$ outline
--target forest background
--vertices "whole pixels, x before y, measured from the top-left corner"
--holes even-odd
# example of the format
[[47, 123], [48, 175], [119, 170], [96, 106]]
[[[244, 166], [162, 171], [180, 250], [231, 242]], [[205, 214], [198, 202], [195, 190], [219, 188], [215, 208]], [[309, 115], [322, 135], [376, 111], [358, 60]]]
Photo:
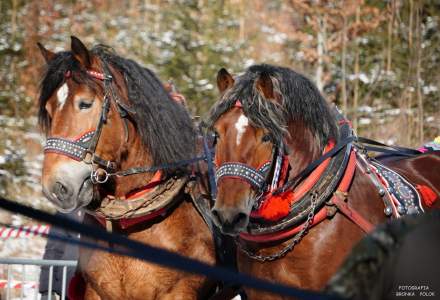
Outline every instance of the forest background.
[[[192, 114], [204, 116], [218, 97], [215, 80], [218, 69], [224, 66], [235, 75], [254, 63], [270, 63], [289, 67], [311, 78], [329, 101], [337, 104], [350, 117], [358, 134], [392, 144], [416, 147], [440, 134], [440, 103], [439, 99], [440, 77], [440, 1], [404, 0], [341, 0], [331, 1], [281, 0], [171, 0], [129, 1], [79, 0], [75, 1], [21, 0], [0, 0], [0, 194], [38, 208], [51, 209], [41, 194], [40, 181], [43, 137], [39, 132], [36, 120], [36, 100], [44, 62], [36, 46], [37, 41], [54, 51], [69, 49], [71, 35], [75, 35], [89, 46], [101, 43], [111, 46], [122, 56], [131, 58], [154, 70], [163, 81], [172, 80], [180, 92], [186, 96]], [[4, 222], [24, 223], [8, 214]]]

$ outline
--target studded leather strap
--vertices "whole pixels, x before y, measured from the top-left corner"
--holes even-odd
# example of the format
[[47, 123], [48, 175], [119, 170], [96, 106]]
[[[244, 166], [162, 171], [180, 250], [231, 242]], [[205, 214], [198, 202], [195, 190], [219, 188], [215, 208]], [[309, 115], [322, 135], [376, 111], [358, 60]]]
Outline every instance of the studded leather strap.
[[254, 188], [258, 191], [263, 189], [265, 185], [266, 177], [267, 173], [270, 169], [271, 162], [267, 162], [262, 165], [259, 169], [255, 169], [252, 167], [242, 163], [236, 162], [223, 163], [220, 168], [216, 171], [216, 181], [218, 182], [221, 178], [225, 178], [229, 177], [242, 179], [248, 183]]
[[79, 139], [69, 140], [64, 138], [52, 137], [47, 139], [46, 144], [44, 148], [44, 152], [49, 152], [61, 154], [65, 155], [75, 160], [79, 161], [83, 160], [89, 145], [91, 139], [95, 132], [96, 131], [89, 131], [81, 136]]

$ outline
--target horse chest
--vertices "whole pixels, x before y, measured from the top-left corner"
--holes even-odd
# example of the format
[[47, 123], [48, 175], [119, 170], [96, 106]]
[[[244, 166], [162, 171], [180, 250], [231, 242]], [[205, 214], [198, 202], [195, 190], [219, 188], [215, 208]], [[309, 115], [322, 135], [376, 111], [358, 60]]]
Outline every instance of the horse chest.
[[[81, 254], [80, 265], [86, 280], [102, 299], [174, 299], [173, 297], [188, 299], [196, 298], [199, 287], [203, 284], [204, 278], [187, 274], [134, 259], [101, 252], [88, 252], [84, 250]], [[162, 248], [209, 263], [214, 264], [215, 260], [212, 242], [208, 230], [204, 225], [197, 213], [189, 215], [187, 206], [184, 202], [175, 212], [162, 221], [145, 230], [136, 232], [129, 235], [130, 238], [149, 245]], [[184, 219], [189, 218], [192, 222]], [[181, 222], [185, 223], [184, 227]]]

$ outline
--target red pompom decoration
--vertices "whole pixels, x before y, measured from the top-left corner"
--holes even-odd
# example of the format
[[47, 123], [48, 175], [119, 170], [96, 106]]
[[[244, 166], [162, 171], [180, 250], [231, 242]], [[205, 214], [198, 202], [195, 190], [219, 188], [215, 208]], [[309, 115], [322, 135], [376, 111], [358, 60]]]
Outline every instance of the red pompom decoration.
[[263, 218], [270, 221], [276, 221], [288, 215], [290, 211], [291, 206], [291, 202], [293, 198], [293, 192], [288, 192], [275, 196], [271, 196], [268, 198], [266, 198], [258, 211], [258, 215]]
[[425, 185], [416, 185], [416, 187], [418, 191], [421, 195], [422, 199], [424, 203], [427, 207], [432, 207], [434, 204], [438, 199], [438, 197], [436, 193], [429, 187]]

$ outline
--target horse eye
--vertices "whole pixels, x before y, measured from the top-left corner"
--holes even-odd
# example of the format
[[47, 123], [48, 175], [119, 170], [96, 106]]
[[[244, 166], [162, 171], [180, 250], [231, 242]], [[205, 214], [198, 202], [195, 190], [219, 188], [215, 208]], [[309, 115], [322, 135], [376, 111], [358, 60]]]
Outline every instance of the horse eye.
[[271, 137], [268, 133], [266, 136], [265, 134], [262, 138], [262, 142], [270, 142], [271, 141]]
[[90, 108], [91, 107], [93, 103], [86, 102], [84, 101], [80, 101], [79, 105], [79, 109], [81, 110], [85, 110]]
[[212, 144], [213, 145], [215, 146], [219, 137], [219, 134], [215, 131], [214, 130], [211, 134], [211, 138]]

